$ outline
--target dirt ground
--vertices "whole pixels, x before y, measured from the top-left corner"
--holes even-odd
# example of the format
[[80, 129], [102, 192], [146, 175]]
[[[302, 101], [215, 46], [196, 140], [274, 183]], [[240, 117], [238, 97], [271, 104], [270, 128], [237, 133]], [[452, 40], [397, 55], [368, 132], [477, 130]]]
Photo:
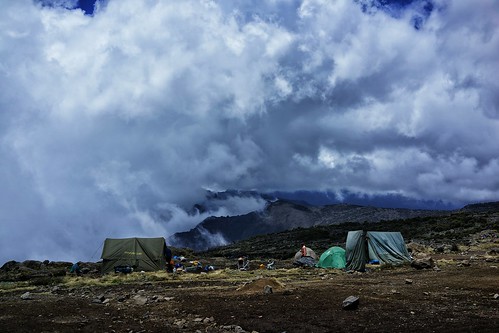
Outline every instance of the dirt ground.
[[[84, 277], [78, 277], [76, 283], [51, 286], [44, 285], [30, 290], [27, 297], [25, 289], [3, 288], [0, 293], [0, 331], [5, 332], [184, 332], [416, 332], [499, 332], [499, 283], [499, 261], [476, 260], [462, 264], [459, 260], [446, 260], [441, 258], [439, 269], [417, 270], [408, 266], [396, 268], [374, 269], [366, 273], [347, 273], [335, 270], [290, 268], [270, 271], [260, 270], [243, 272], [227, 269], [207, 274], [160, 275], [151, 280], [146, 274], [142, 280], [104, 285], [85, 285]], [[350, 295], [360, 297], [360, 304], [356, 310], [343, 310], [342, 301]], [[272, 286], [272, 293], [263, 293], [266, 285]]]

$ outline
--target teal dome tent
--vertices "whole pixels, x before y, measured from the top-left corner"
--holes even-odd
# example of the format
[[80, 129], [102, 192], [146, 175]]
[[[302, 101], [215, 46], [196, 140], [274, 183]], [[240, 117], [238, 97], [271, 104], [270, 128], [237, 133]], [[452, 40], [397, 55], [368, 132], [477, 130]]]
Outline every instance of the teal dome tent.
[[340, 247], [331, 247], [323, 253], [320, 257], [317, 267], [324, 268], [336, 268], [341, 269], [345, 268], [346, 264], [345, 255], [345, 250]]

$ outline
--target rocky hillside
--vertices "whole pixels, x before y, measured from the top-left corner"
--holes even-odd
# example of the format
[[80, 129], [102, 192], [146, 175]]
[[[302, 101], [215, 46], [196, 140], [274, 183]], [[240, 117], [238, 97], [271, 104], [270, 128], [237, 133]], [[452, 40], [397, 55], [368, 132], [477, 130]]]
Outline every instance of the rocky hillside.
[[307, 228], [317, 226], [329, 226], [347, 222], [356, 223], [371, 223], [420, 217], [441, 216], [450, 215], [449, 211], [399, 209], [342, 204], [322, 206], [313, 206], [282, 200], [269, 203], [263, 212], [252, 212], [245, 215], [225, 217], [210, 217], [189, 231], [174, 234], [168, 241], [172, 246], [191, 248], [198, 251], [247, 239], [253, 236], [279, 232], [299, 228]]

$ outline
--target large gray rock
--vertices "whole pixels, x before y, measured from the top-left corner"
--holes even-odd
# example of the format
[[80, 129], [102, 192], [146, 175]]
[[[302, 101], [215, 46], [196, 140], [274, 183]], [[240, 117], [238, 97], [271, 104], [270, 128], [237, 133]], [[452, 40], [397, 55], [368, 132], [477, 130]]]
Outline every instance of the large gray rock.
[[20, 263], [13, 260], [5, 263], [0, 269], [1, 270], [6, 272], [16, 270], [19, 268], [20, 264]]

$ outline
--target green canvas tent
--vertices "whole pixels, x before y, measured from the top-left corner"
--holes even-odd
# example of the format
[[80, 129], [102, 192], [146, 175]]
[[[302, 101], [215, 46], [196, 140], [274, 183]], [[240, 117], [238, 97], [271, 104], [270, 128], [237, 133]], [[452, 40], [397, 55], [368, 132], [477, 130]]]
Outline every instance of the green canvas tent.
[[166, 269], [167, 263], [171, 258], [171, 252], [166, 246], [165, 240], [162, 236], [157, 238], [130, 238], [116, 239], [106, 238], [101, 257], [103, 260], [102, 269], [102, 273], [114, 272], [116, 267], [124, 266], [131, 267], [135, 270], [142, 271], [153, 271]]
[[346, 267], [345, 250], [340, 247], [332, 247], [327, 250], [320, 256], [319, 261], [316, 266], [322, 268], [335, 268], [342, 269]]
[[406, 262], [410, 262], [411, 258], [408, 252], [403, 238], [400, 232], [367, 232], [360, 230], [356, 231], [349, 231], [347, 236], [346, 245], [346, 266], [347, 270], [356, 270], [361, 271], [365, 270], [365, 264], [372, 260], [376, 260], [381, 264], [387, 264], [398, 265]]

